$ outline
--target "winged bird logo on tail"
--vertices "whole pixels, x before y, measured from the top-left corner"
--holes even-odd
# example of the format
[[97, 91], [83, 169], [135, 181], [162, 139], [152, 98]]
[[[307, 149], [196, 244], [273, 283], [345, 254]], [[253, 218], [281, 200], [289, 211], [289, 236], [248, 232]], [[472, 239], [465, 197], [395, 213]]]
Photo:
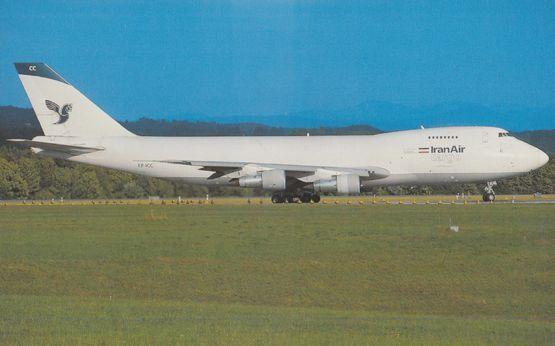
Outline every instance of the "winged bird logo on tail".
[[46, 107], [50, 110], [51, 110], [55, 112], [59, 115], [59, 120], [53, 124], [61, 124], [65, 122], [69, 119], [69, 114], [72, 110], [72, 104], [68, 103], [69, 104], [64, 104], [60, 109], [60, 106], [54, 102], [49, 100], [45, 100]]

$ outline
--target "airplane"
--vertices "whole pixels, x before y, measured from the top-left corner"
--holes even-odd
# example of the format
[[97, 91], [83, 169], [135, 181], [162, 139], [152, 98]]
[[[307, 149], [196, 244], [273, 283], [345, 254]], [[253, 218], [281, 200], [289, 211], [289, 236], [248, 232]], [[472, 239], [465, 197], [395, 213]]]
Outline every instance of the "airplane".
[[192, 184], [260, 188], [272, 192], [272, 203], [310, 202], [319, 203], [321, 194], [355, 195], [377, 186], [486, 182], [483, 197], [484, 201], [493, 201], [495, 197], [494, 187], [496, 180], [518, 176], [539, 168], [548, 162], [549, 158], [544, 152], [510, 135], [508, 131], [501, 128], [474, 126], [426, 128], [369, 135], [333, 136], [160, 137], [139, 136], [130, 132], [44, 63], [15, 63], [17, 72], [44, 133], [32, 139], [11, 139], [11, 143], [30, 148], [37, 154], [55, 158]]

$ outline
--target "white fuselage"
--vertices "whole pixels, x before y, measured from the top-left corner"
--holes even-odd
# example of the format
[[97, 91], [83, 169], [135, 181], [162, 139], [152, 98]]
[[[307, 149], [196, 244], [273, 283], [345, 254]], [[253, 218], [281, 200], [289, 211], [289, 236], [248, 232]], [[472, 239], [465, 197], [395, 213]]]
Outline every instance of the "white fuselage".
[[[477, 182], [488, 181], [520, 175], [540, 167], [548, 161], [547, 155], [540, 150], [511, 136], [500, 136], [505, 130], [492, 127], [445, 127], [394, 132], [375, 135], [361, 136], [220, 137], [99, 137], [95, 138], [77, 137], [40, 137], [39, 140], [61, 143], [100, 147], [105, 150], [65, 158], [72, 161], [121, 170], [144, 175], [182, 181], [195, 184], [228, 185], [231, 178], [247, 174], [266, 164], [272, 164], [354, 168], [383, 167], [391, 173], [383, 179], [366, 180], [362, 182], [362, 187], [408, 184], [437, 184], [453, 182]], [[245, 166], [241, 172], [237, 172], [215, 179], [207, 179], [212, 173], [199, 167], [162, 162], [180, 160], [221, 162], [225, 161], [253, 163]], [[335, 175], [333, 171], [322, 169], [299, 179], [309, 182]], [[46, 155], [59, 156], [45, 151]]]
[[126, 129], [44, 63], [15, 63], [16, 70], [28, 96], [45, 136], [33, 140], [11, 139], [13, 143], [30, 147], [41, 154], [93, 165], [196, 184], [233, 185], [248, 187], [258, 187], [278, 192], [271, 198], [277, 202], [284, 202], [283, 190], [290, 191], [302, 189], [317, 192], [336, 192], [340, 194], [355, 194], [367, 187], [402, 184], [437, 184], [453, 182], [472, 182], [489, 181], [519, 175], [540, 167], [548, 161], [547, 155], [538, 149], [509, 136], [505, 130], [492, 127], [448, 127], [394, 132], [368, 136], [242, 137], [151, 137], [137, 136]]

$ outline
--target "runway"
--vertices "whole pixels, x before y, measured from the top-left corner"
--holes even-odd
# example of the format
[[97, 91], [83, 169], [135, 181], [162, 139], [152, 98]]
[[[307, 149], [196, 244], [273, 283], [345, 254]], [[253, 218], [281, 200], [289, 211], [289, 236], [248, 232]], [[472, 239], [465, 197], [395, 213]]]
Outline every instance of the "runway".
[[[555, 195], [550, 194], [539, 197], [532, 195], [497, 195], [495, 202], [483, 202], [481, 196], [477, 195], [466, 196], [463, 198], [450, 195], [416, 196], [323, 196], [319, 204], [309, 203], [309, 205], [356, 205], [360, 206], [385, 205], [397, 206], [424, 205], [489, 205], [512, 204], [522, 205], [539, 204], [555, 204]], [[162, 198], [155, 196], [150, 198], [136, 199], [73, 199], [69, 200], [63, 199], [37, 200], [0, 200], [0, 206], [56, 205], [60, 206], [83, 205], [182, 205], [186, 206], [201, 205], [242, 205], [246, 206], [263, 205], [273, 205], [268, 197], [228, 197], [180, 198]]]

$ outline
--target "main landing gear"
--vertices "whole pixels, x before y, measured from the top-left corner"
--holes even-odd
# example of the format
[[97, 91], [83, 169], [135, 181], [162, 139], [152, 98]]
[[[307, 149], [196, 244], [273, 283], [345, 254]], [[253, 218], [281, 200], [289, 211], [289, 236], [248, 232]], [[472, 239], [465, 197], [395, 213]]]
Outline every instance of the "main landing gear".
[[485, 186], [482, 198], [483, 196], [483, 201], [486, 202], [493, 202], [495, 199], [495, 193], [493, 189], [493, 187], [497, 185], [496, 181], [486, 182], [486, 188]]
[[321, 199], [319, 194], [306, 191], [296, 192], [298, 193], [280, 191], [282, 192], [277, 192], [272, 195], [271, 199], [272, 203], [297, 203], [299, 202], [304, 203], [308, 203], [312, 202], [315, 203], [319, 203]]

